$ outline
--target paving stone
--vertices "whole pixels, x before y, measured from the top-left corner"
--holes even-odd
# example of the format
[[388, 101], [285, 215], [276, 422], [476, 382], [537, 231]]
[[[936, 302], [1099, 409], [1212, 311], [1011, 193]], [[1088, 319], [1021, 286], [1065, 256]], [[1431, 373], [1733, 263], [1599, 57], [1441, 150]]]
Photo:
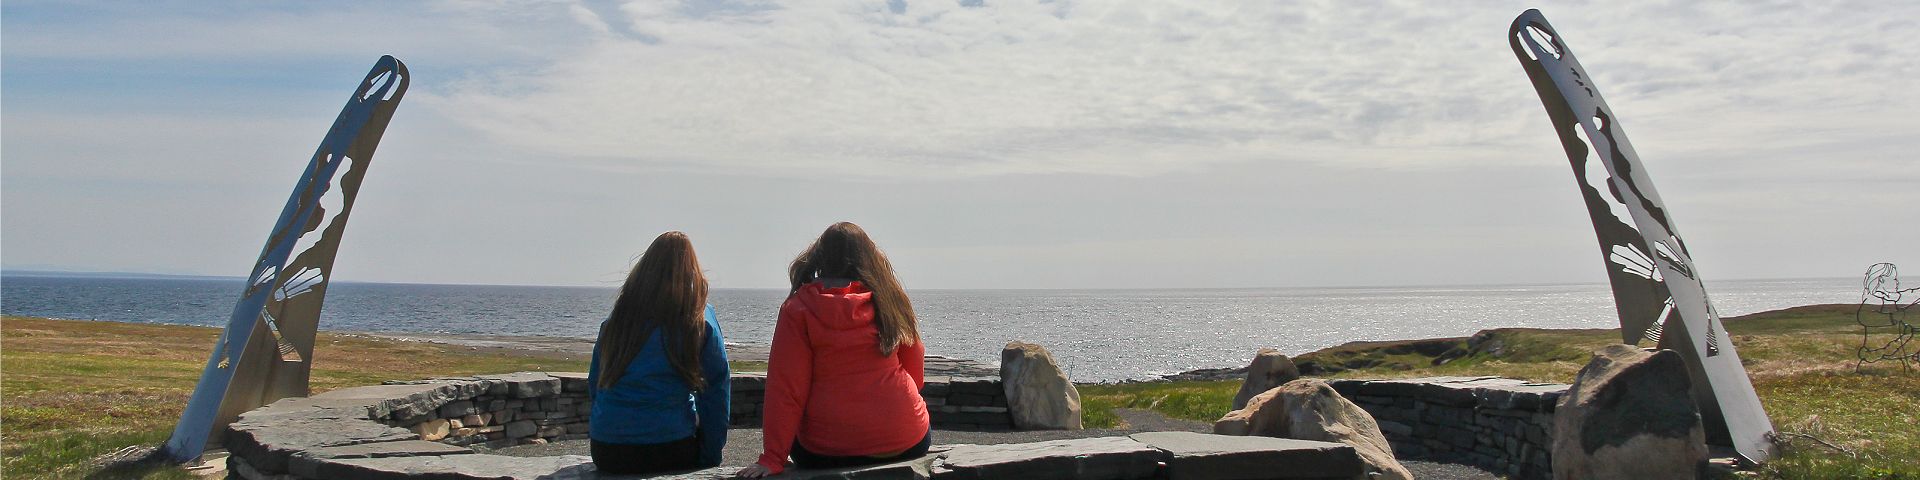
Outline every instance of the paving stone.
[[326, 447], [304, 451], [289, 457], [289, 470], [292, 474], [309, 478], [325, 478], [317, 470], [320, 460], [331, 459], [371, 458], [431, 456], [474, 454], [471, 449], [430, 441], [409, 440], [334, 447]]
[[[922, 458], [887, 464], [837, 469], [809, 470], [790, 469], [781, 475], [771, 478], [775, 480], [926, 480], [932, 478], [929, 471], [931, 463], [936, 460], [937, 455], [929, 455]], [[643, 477], [658, 480], [709, 480], [732, 479], [740, 467], [720, 467], [662, 476]], [[623, 477], [603, 476], [583, 478], [629, 478]]]
[[561, 385], [559, 393], [566, 394], [578, 393], [584, 395], [588, 390], [588, 375], [584, 372], [548, 372], [548, 375], [561, 379]]
[[245, 459], [238, 456], [229, 456], [226, 460], [230, 479], [237, 478], [241, 480], [302, 480], [290, 474], [283, 473], [279, 474], [266, 474], [253, 467]]
[[340, 459], [325, 459], [316, 463], [315, 478], [363, 479], [368, 480], [534, 480], [593, 479], [598, 477], [593, 470], [590, 457], [574, 455], [551, 457], [514, 457], [485, 454], [443, 456]]
[[364, 401], [372, 418], [384, 418], [391, 415], [415, 417], [433, 413], [442, 405], [463, 397], [470, 389], [466, 382], [431, 382], [431, 383], [384, 385], [339, 389], [311, 396], [312, 400], [327, 401]]
[[1355, 478], [1365, 475], [1365, 465], [1352, 447], [1343, 444], [1267, 437], [1231, 436], [1184, 432], [1152, 432], [1131, 435], [1131, 439], [1169, 453], [1167, 479], [1175, 480]]
[[1025, 479], [1141, 479], [1154, 477], [1160, 462], [1168, 456], [1165, 452], [1125, 437], [1102, 437], [1017, 444], [956, 446], [932, 463], [932, 478], [944, 480], [1020, 478]]
[[418, 435], [406, 429], [384, 425], [367, 420], [301, 419], [274, 419], [260, 423], [236, 422], [230, 426], [223, 445], [234, 455], [246, 457], [253, 467], [263, 473], [274, 474], [286, 472], [288, 457], [297, 452], [319, 448], [418, 439]]
[[238, 421], [262, 422], [272, 418], [352, 419], [368, 420], [372, 418], [367, 407], [372, 401], [364, 399], [309, 398], [288, 398], [279, 400], [265, 406], [239, 414]]
[[980, 395], [987, 397], [989, 403], [992, 396], [1003, 395], [1001, 383], [998, 378], [988, 377], [957, 377], [952, 377], [947, 384], [949, 392], [949, 402], [953, 401], [952, 396], [960, 394]]
[[517, 373], [478, 376], [478, 378], [503, 382], [508, 385], [505, 395], [521, 399], [529, 399], [552, 396], [560, 392], [562, 380], [543, 372], [519, 372]]

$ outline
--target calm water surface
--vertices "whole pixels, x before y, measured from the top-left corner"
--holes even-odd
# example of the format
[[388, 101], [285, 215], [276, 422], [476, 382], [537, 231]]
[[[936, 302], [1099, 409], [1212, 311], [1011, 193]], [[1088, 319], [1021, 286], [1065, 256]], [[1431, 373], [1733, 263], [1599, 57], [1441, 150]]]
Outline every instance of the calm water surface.
[[[930, 353], [996, 364], [1002, 344], [1016, 339], [1040, 343], [1051, 349], [1076, 381], [1103, 381], [1145, 377], [1191, 369], [1243, 365], [1258, 348], [1271, 347], [1297, 354], [1350, 341], [1466, 336], [1482, 329], [1504, 327], [1617, 328], [1609, 292], [1603, 284], [1439, 287], [1142, 290], [911, 290]], [[330, 286], [321, 326], [323, 330], [526, 335], [591, 338], [614, 298], [613, 288], [340, 283]], [[10, 315], [212, 326], [224, 325], [242, 288], [241, 279], [137, 279], [9, 275], [0, 278], [0, 311]], [[1859, 302], [1859, 279], [1710, 281], [1708, 288], [1717, 309], [1726, 317], [1800, 305]], [[785, 290], [715, 289], [711, 295], [729, 342], [765, 345], [770, 340], [774, 318]]]

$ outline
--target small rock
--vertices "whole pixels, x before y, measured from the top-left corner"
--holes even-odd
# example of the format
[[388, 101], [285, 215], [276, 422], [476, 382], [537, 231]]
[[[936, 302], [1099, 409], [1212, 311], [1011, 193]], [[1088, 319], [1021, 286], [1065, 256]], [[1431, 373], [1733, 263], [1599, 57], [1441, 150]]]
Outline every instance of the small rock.
[[420, 436], [423, 441], [438, 441], [448, 436], [450, 430], [450, 426], [448, 421], [444, 419], [432, 419], [414, 425], [411, 430]]
[[1256, 355], [1247, 369], [1245, 379], [1233, 402], [1233, 409], [1237, 410], [1246, 406], [1248, 400], [1254, 396], [1278, 386], [1299, 378], [1302, 374], [1291, 359], [1277, 350], [1263, 347]]
[[1015, 341], [1008, 343], [1003, 350], [1000, 371], [1002, 383], [1014, 427], [1022, 429], [1054, 429], [1077, 430], [1083, 428], [1079, 393], [1067, 375], [1060, 369], [1049, 352], [1040, 345]]
[[1411, 480], [1413, 475], [1394, 458], [1391, 448], [1371, 415], [1336, 392], [1326, 381], [1318, 379], [1299, 379], [1254, 396], [1244, 408], [1230, 412], [1215, 424], [1213, 433], [1231, 435], [1254, 435], [1341, 443], [1351, 446], [1369, 466], [1369, 470], [1382, 479]]

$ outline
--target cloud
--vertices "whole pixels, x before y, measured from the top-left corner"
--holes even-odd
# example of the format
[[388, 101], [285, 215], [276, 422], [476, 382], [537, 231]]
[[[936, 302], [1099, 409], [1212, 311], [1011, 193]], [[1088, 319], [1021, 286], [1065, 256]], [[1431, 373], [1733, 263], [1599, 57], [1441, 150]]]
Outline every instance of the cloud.
[[[305, 4], [80, 3], [4, 2], [6, 263], [222, 273], [250, 261], [295, 172], [368, 62], [386, 52], [408, 61], [416, 81], [385, 139], [341, 267], [361, 279], [556, 284], [618, 274], [641, 241], [669, 227], [696, 233], [717, 277], [736, 285], [780, 285], [777, 264], [829, 221], [854, 220], [884, 233], [923, 286], [1156, 286], [1112, 271], [1149, 254], [1194, 286], [1394, 282], [1364, 273], [1403, 268], [1414, 281], [1562, 281], [1601, 278], [1586, 220], [1543, 112], [1503, 35], [1523, 3], [920, 1], [843, 2], [479, 0]], [[1843, 274], [1903, 250], [1913, 227], [1880, 213], [1915, 203], [1920, 99], [1907, 85], [1919, 65], [1920, 5], [1623, 2], [1542, 5], [1606, 93], [1708, 273], [1738, 277]], [[128, 230], [155, 231], [166, 250], [129, 245]]]
[[[899, 177], [1044, 173], [1147, 175], [1221, 162], [1314, 161], [1369, 167], [1486, 166], [1538, 161], [1534, 149], [1550, 145], [1538, 105], [1500, 35], [1519, 7], [1332, 2], [914, 2], [807, 2], [801, 5], [721, 2], [629, 3], [611, 18], [568, 7], [597, 31], [621, 31], [555, 54], [548, 65], [459, 84], [431, 100], [437, 111], [497, 141], [530, 152], [615, 161], [583, 162], [598, 168], [688, 166], [709, 169]], [[1623, 101], [1628, 121], [1711, 112], [1760, 118], [1758, 126], [1688, 125], [1684, 130], [1702, 150], [1741, 144], [1806, 144], [1775, 111], [1820, 118], [1864, 138], [1907, 135], [1883, 101], [1913, 102], [1893, 86], [1914, 64], [1911, 47], [1879, 40], [1913, 34], [1916, 26], [1884, 12], [1799, 5], [1758, 8], [1641, 5], [1603, 12], [1574, 8], [1549, 9], [1610, 94]]]

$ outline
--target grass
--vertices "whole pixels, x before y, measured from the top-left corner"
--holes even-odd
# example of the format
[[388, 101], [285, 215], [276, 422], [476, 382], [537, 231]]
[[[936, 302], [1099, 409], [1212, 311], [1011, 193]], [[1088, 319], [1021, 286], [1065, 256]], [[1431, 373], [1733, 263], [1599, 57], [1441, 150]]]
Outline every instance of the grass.
[[[1920, 394], [1920, 371], [1903, 369], [1898, 363], [1871, 365], [1856, 372], [1854, 352], [1860, 341], [1853, 305], [1799, 307], [1725, 319], [1725, 325], [1777, 430], [1784, 433], [1813, 435], [1853, 452], [1844, 454], [1792, 435], [1783, 456], [1762, 467], [1760, 473], [1769, 478], [1841, 478], [1920, 479]], [[1619, 330], [1498, 329], [1485, 332], [1471, 349], [1466, 338], [1425, 341], [1450, 345], [1412, 345], [1408, 342], [1353, 343], [1299, 356], [1300, 363], [1338, 367], [1322, 375], [1333, 378], [1403, 378], [1445, 375], [1492, 375], [1546, 382], [1570, 382], [1596, 348], [1619, 341]], [[1240, 381], [1080, 385], [1088, 427], [1117, 425], [1111, 408], [1148, 408], [1176, 418], [1213, 422], [1225, 413]], [[1433, 360], [1449, 356], [1453, 359], [1437, 366]]]
[[1111, 411], [1116, 408], [1133, 408], [1154, 410], [1170, 417], [1208, 421], [1215, 420], [1227, 413], [1239, 386], [1240, 381], [1206, 381], [1202, 382], [1170, 382], [1115, 384], [1090, 384], [1077, 386], [1082, 401], [1083, 423], [1087, 428], [1114, 428], [1122, 426], [1120, 418]]
[[[90, 460], [130, 445], [155, 445], [167, 439], [219, 333], [216, 328], [61, 320], [7, 316], [0, 319], [0, 431], [0, 475], [6, 478], [75, 478], [90, 475]], [[586, 371], [586, 359], [561, 353], [514, 352], [392, 340], [322, 332], [317, 339], [311, 384], [315, 393], [343, 387], [377, 384], [385, 380], [518, 371]], [[189, 478], [183, 469], [156, 471], [151, 478]]]

